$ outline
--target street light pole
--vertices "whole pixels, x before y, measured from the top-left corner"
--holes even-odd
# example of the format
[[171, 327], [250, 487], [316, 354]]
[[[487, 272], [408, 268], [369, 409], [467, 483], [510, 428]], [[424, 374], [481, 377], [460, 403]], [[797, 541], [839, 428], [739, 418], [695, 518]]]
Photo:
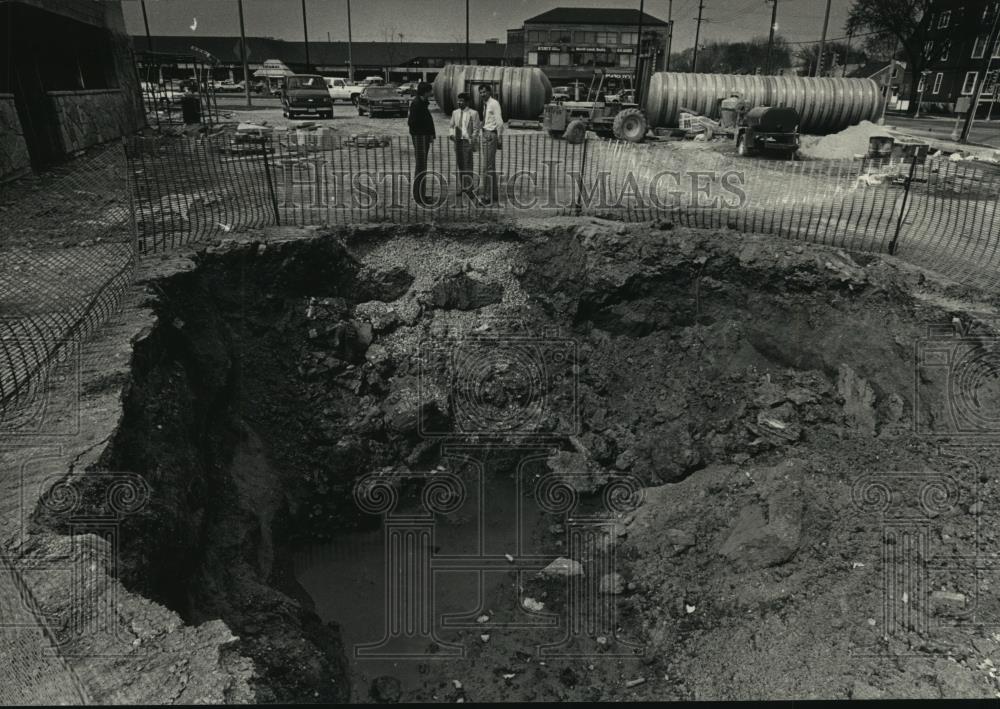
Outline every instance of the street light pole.
[[311, 71], [311, 65], [309, 51], [309, 44], [307, 20], [306, 0], [301, 0], [302, 14], [304, 39], [306, 72]]
[[352, 49], [353, 45], [352, 36], [351, 9], [351, 0], [347, 0], [347, 14], [348, 36], [348, 78], [351, 83], [353, 83], [354, 79], [352, 55]]
[[772, 11], [766, 59], [765, 74], [772, 74], [772, 55], [775, 32], [777, 20], [777, 16], [778, 0], [770, 0], [772, 3]]
[[639, 93], [641, 80], [640, 73], [640, 66], [642, 46], [643, 17], [644, 13], [644, 0], [640, 0], [638, 23], [638, 28], [635, 55], [635, 64], [634, 87], [636, 94], [636, 101], [639, 102]]
[[141, 7], [147, 42], [147, 50], [151, 52], [153, 49], [153, 45], [150, 33], [146, 5], [145, 0], [141, 0]]
[[250, 79], [248, 67], [243, 6], [242, 0], [237, 0], [238, 8], [240, 31], [240, 51], [245, 91], [246, 105], [249, 109], [252, 107], [250, 88]]

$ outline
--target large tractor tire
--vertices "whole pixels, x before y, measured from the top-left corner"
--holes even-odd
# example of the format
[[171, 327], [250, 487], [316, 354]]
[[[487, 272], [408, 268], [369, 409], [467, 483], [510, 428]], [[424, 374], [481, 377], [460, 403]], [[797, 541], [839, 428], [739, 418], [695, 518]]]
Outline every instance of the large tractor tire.
[[613, 126], [613, 133], [616, 138], [630, 142], [637, 143], [642, 142], [648, 130], [648, 122], [643, 112], [637, 108], [629, 108], [621, 111], [615, 116]]
[[575, 144], [581, 143], [585, 140], [587, 129], [585, 121], [577, 119], [570, 122], [566, 127], [563, 137], [568, 143]]

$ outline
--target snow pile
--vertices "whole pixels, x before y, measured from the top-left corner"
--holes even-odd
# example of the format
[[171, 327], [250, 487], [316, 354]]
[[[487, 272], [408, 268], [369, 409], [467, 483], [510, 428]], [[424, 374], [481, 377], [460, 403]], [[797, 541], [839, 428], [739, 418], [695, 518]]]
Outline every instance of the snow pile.
[[814, 141], [803, 139], [800, 152], [806, 156], [817, 159], [848, 159], [858, 155], [865, 155], [869, 148], [869, 139], [876, 136], [883, 137], [891, 137], [890, 133], [885, 126], [880, 126], [868, 121], [863, 121], [858, 124], [847, 128], [838, 133], [825, 136]]

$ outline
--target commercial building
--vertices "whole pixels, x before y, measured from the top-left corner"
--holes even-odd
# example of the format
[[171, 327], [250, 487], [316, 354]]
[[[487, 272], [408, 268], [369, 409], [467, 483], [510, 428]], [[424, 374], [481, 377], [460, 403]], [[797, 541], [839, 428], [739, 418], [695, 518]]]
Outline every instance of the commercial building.
[[5, 41], [0, 53], [0, 180], [32, 168], [43, 169], [69, 154], [133, 131], [146, 124], [120, 3], [114, 2], [82, 2], [78, 0], [0, 0], [0, 36]]
[[939, 0], [932, 5], [930, 34], [923, 53], [932, 58], [924, 76], [919, 79], [919, 87], [923, 89], [923, 107], [953, 111], [963, 98], [971, 100], [980, 77], [987, 76], [980, 100], [980, 115], [986, 115], [992, 108], [992, 116], [1000, 116], [1000, 99], [1000, 0]]
[[[377, 74], [391, 81], [432, 80], [445, 65], [455, 63], [464, 64], [466, 60], [465, 43], [397, 42], [354, 42], [350, 49], [347, 42], [309, 41], [307, 64], [305, 43], [264, 37], [246, 37], [248, 67], [251, 75], [269, 60], [279, 60], [296, 72], [314, 72], [329, 76], [347, 76], [352, 63], [355, 79]], [[178, 55], [195, 53], [202, 57], [206, 52], [218, 61], [213, 72], [213, 79], [243, 81], [239, 36], [153, 36], [148, 39], [142, 35], [132, 37], [137, 50], [147, 50], [151, 44], [154, 52]], [[498, 41], [469, 44], [469, 64], [502, 65], [507, 63], [506, 46]], [[189, 76], [189, 67], [176, 66], [177, 76]], [[175, 78], [167, 71], [167, 78]]]
[[[526, 66], [538, 66], [554, 81], [579, 79], [590, 77], [595, 69], [613, 69], [619, 72], [629, 72], [635, 69], [640, 13], [636, 9], [572, 8], [559, 7], [527, 19], [520, 29], [508, 31], [508, 45], [520, 53], [521, 63]], [[655, 70], [663, 70], [669, 51], [671, 24], [643, 12], [642, 20], [643, 54], [652, 56]]]

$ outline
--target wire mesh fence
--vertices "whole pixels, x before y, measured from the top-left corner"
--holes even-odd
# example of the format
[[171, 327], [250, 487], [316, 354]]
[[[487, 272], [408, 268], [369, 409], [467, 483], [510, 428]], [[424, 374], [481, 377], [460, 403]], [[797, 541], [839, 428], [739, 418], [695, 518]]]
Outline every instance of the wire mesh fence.
[[123, 143], [98, 148], [48, 173], [0, 186], [0, 418], [5, 432], [16, 432], [18, 419], [35, 398], [47, 372], [67, 354], [70, 343], [81, 341], [107, 320], [120, 305], [123, 294], [131, 282], [136, 259], [132, 225], [131, 193]]

